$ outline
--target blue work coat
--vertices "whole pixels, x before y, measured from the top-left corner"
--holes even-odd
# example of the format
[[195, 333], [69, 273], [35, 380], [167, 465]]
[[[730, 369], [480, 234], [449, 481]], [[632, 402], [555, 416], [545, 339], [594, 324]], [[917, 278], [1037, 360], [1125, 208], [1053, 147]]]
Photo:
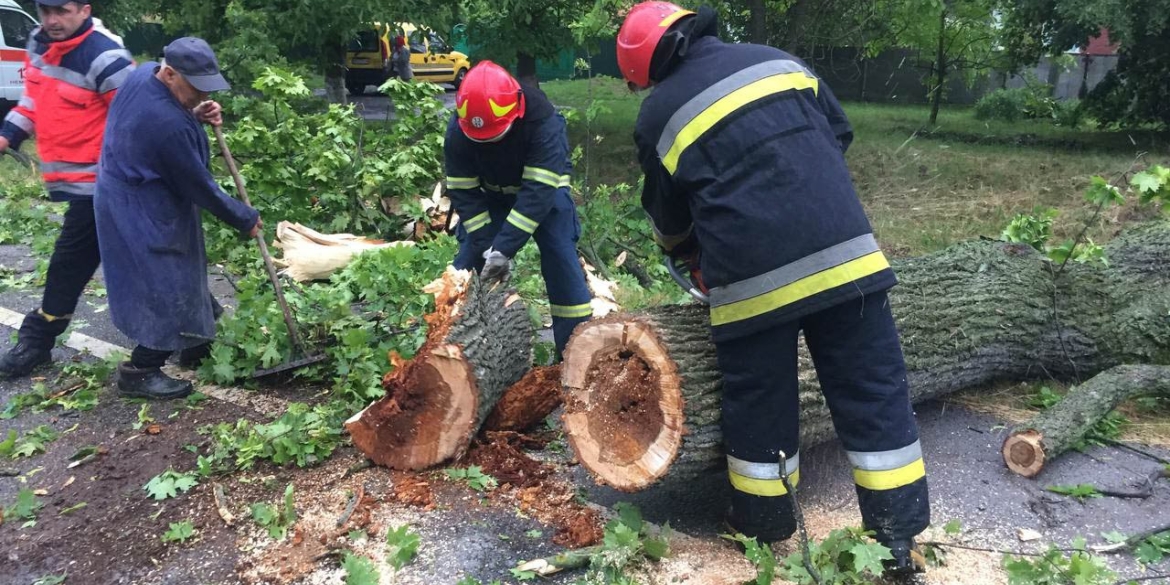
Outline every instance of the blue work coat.
[[195, 118], [154, 75], [159, 65], [149, 62], [137, 69], [120, 89], [109, 114], [101, 156], [94, 204], [99, 242], [111, 316], [116, 327], [139, 344], [155, 350], [178, 350], [203, 343], [193, 336], [213, 337], [215, 332], [213, 308], [206, 272], [207, 263], [200, 209], [204, 209], [241, 232], [248, 232], [258, 220], [258, 212], [222, 192], [209, 171], [209, 145], [206, 132]]

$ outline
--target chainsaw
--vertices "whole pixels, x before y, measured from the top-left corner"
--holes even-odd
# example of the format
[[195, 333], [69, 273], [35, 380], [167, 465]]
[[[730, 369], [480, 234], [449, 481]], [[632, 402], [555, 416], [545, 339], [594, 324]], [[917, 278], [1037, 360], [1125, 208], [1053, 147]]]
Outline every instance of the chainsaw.
[[709, 304], [709, 297], [705, 291], [705, 287], [696, 276], [697, 271], [692, 271], [690, 267], [686, 264], [686, 258], [673, 258], [668, 255], [664, 257], [664, 262], [674, 282], [695, 299], [704, 304]]

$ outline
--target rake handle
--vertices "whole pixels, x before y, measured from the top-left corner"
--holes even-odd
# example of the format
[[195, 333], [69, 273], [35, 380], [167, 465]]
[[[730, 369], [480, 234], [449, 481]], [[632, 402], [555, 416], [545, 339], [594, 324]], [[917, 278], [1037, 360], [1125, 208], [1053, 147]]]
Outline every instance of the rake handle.
[[[305, 355], [305, 351], [296, 329], [296, 325], [289, 308], [271, 256], [262, 232], [255, 237], [262, 255], [269, 278], [275, 290], [277, 300], [282, 310], [291, 343], [301, 356]], [[233, 178], [238, 193], [243, 202], [251, 208], [251, 204], [244, 183], [235, 163], [223, 134], [222, 126], [214, 126], [215, 135], [224, 159]]]

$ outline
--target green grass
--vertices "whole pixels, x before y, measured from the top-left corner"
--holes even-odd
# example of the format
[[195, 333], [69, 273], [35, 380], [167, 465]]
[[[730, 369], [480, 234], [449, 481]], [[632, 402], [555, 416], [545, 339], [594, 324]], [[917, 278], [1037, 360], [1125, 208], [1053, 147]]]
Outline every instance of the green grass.
[[[1057, 127], [1048, 122], [1032, 121], [1013, 123], [977, 121], [969, 108], [944, 107], [936, 126], [927, 130], [928, 107], [845, 103], [845, 109], [855, 127], [855, 140], [847, 155], [857, 189], [882, 244], [895, 257], [935, 251], [957, 241], [983, 236], [996, 238], [1014, 214], [1049, 206], [1063, 211], [1056, 225], [1057, 238], [1071, 237], [1088, 215], [1081, 196], [1092, 174], [1114, 179], [1130, 168], [1139, 153], [1147, 153], [1142, 164], [1170, 163], [1169, 138], [1149, 132], [1111, 132]], [[609, 112], [597, 115], [586, 130], [584, 113], [590, 105], [590, 83], [586, 80], [548, 82], [542, 85], [554, 103], [577, 114], [570, 124], [570, 140], [573, 147], [590, 142], [590, 156], [578, 163], [574, 174], [595, 183], [638, 182], [640, 175], [632, 139], [633, 126], [643, 95], [631, 94], [619, 80], [598, 77], [592, 81], [592, 98]], [[1132, 203], [1100, 217], [1088, 234], [1098, 242], [1108, 241], [1124, 224], [1151, 217], [1149, 210], [1136, 209]]]

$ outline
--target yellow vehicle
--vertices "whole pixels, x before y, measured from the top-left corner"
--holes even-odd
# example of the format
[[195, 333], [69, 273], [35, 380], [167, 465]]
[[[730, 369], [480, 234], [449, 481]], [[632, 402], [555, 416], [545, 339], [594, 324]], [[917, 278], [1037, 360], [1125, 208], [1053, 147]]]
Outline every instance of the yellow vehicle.
[[449, 83], [457, 89], [471, 65], [466, 54], [453, 50], [439, 34], [431, 30], [408, 23], [375, 23], [371, 29], [361, 31], [349, 45], [346, 56], [346, 87], [353, 95], [361, 95], [369, 85], [380, 85], [390, 78], [398, 75], [393, 66], [392, 54], [395, 37], [404, 33], [410, 53], [411, 68], [414, 76], [433, 83]]

